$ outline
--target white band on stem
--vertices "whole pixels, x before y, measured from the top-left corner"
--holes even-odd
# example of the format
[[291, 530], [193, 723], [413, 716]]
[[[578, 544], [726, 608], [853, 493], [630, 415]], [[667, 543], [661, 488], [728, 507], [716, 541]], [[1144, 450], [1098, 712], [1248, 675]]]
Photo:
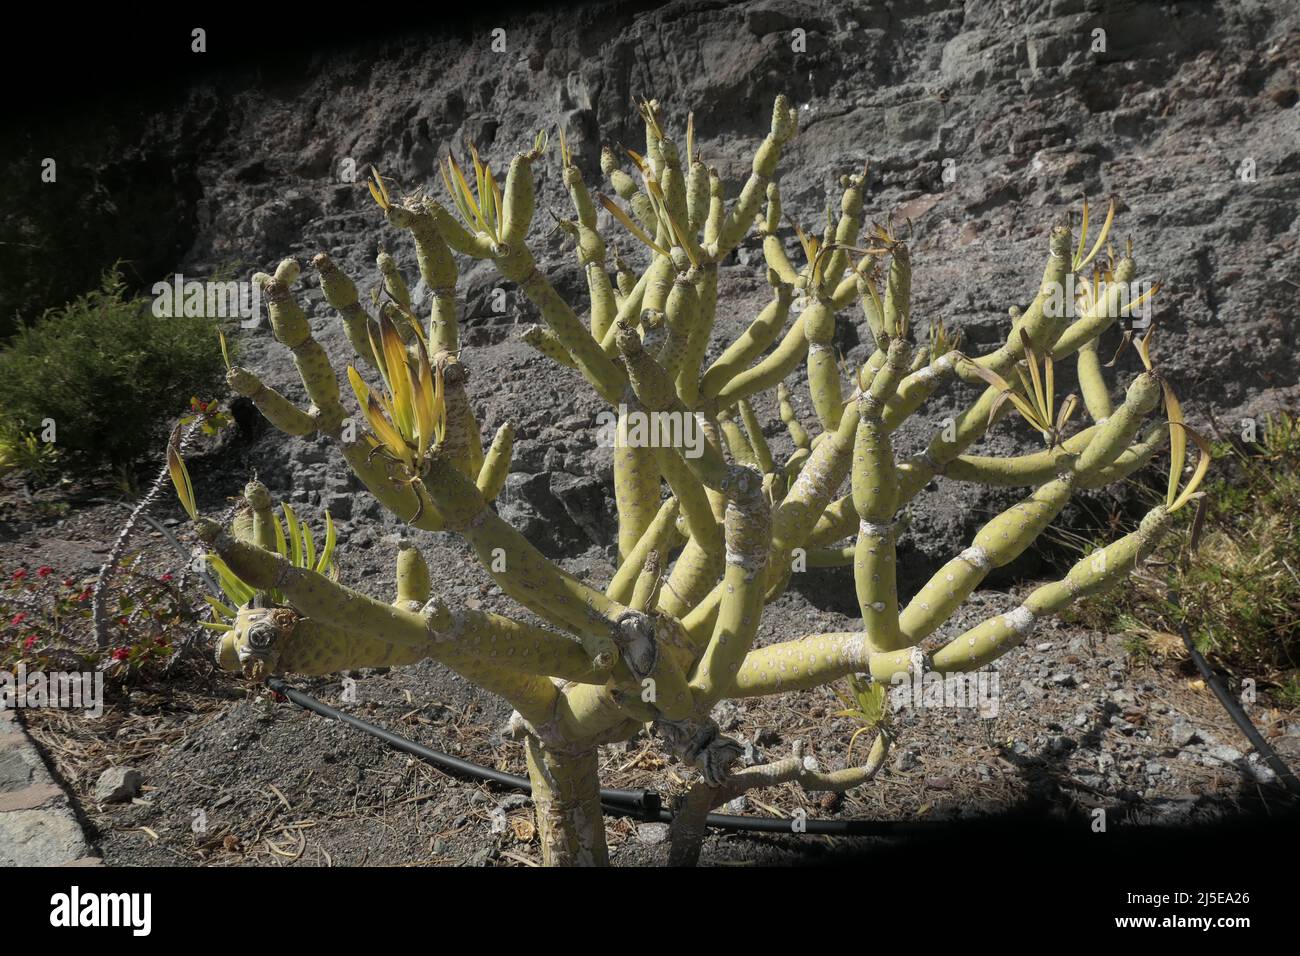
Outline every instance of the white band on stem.
[[861, 520], [859, 526], [859, 533], [865, 535], [884, 538], [888, 536], [891, 532], [893, 527], [892, 523], [877, 524], [866, 520]]
[[1025, 606], [1021, 605], [1003, 616], [1004, 623], [1018, 634], [1024, 636], [1031, 632], [1035, 623], [1035, 617], [1032, 611]]

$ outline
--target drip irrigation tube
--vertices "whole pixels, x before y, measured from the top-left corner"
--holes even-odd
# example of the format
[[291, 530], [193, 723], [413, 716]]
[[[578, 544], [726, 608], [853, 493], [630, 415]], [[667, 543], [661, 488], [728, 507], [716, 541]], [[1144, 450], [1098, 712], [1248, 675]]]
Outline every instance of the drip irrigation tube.
[[[1179, 622], [1180, 635], [1188, 652], [1205, 681], [1238, 727], [1291, 794], [1300, 798], [1300, 781], [1259, 732], [1243, 709], [1195, 646], [1185, 622]], [[1175, 607], [1179, 607], [1179, 595], [1171, 591], [1169, 598]]]
[[[305, 693], [289, 686], [280, 678], [269, 678], [267, 686], [300, 707], [324, 717], [340, 721], [378, 738], [393, 748], [461, 776], [490, 782], [526, 793], [531, 794], [531, 782], [526, 778], [489, 768], [431, 749], [370, 722], [332, 707]], [[809, 835], [896, 837], [932, 829], [924, 823], [893, 821], [830, 820], [752, 817], [709, 813], [705, 823], [712, 828], [738, 832], [775, 833], [803, 833]], [[653, 790], [639, 789], [631, 790], [602, 788], [600, 792], [602, 807], [608, 815], [629, 817], [646, 822], [672, 823], [675, 814], [662, 807], [660, 795]]]

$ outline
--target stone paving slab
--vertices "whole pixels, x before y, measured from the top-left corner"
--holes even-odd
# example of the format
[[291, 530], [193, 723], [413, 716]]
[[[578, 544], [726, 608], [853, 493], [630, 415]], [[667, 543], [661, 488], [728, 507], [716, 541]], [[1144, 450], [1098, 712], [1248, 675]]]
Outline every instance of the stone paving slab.
[[87, 840], [66, 794], [50, 775], [34, 744], [11, 710], [0, 708], [0, 866], [24, 866], [103, 865]]

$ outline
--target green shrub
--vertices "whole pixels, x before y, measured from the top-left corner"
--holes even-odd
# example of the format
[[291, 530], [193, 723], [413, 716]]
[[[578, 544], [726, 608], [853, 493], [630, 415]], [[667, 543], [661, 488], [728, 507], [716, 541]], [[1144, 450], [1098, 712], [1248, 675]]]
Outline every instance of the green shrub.
[[159, 447], [171, 423], [186, 409], [193, 394], [210, 395], [221, 386], [225, 370], [217, 335], [220, 319], [182, 316], [155, 317], [150, 298], [129, 296], [120, 273], [114, 268], [103, 275], [101, 287], [21, 327], [0, 355], [0, 433], [15, 468], [29, 467], [32, 453], [30, 436], [43, 443], [51, 421], [59, 468], [69, 474], [92, 474], [107, 467], [120, 472]]

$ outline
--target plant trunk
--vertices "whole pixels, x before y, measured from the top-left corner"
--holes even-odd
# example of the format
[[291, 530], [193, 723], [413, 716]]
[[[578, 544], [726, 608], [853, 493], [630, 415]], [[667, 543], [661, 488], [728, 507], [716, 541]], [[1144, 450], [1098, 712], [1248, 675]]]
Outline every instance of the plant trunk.
[[697, 864], [707, 830], [706, 820], [713, 807], [717, 805], [721, 791], [702, 782], [697, 782], [689, 790], [678, 806], [669, 831], [669, 867], [693, 867]]
[[597, 756], [595, 748], [564, 751], [549, 749], [531, 734], [526, 741], [528, 769], [544, 866], [607, 866], [609, 862], [600, 800]]

